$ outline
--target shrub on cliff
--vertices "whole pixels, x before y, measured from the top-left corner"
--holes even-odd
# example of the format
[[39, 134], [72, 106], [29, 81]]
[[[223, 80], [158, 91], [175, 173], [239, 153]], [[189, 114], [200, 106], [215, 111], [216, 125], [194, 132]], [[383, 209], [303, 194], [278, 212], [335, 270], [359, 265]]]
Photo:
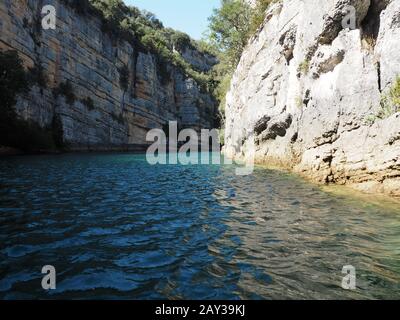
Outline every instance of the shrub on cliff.
[[63, 2], [67, 4], [76, 10], [76, 12], [80, 13], [81, 14], [87, 14], [91, 12], [92, 11], [91, 8], [92, 8], [89, 0], [78, 0], [80, 1], [72, 0], [60, 0]]
[[277, 0], [257, 0], [256, 7], [253, 9], [252, 16], [249, 27], [249, 37], [250, 37], [255, 34], [260, 27], [263, 23], [265, 19], [265, 15], [266, 11], [271, 4]]
[[54, 91], [54, 95], [57, 96], [61, 95], [65, 97], [67, 103], [71, 105], [73, 105], [76, 99], [76, 97], [74, 93], [73, 88], [70, 81], [68, 80], [65, 82], [63, 82], [59, 84], [58, 88], [55, 88]]
[[91, 0], [91, 2], [96, 9], [100, 10], [104, 17], [103, 23], [108, 24], [109, 28], [108, 31], [118, 31], [119, 26], [121, 21], [123, 20], [128, 9], [126, 5], [120, 0]]
[[381, 109], [378, 114], [378, 118], [383, 119], [389, 117], [394, 114], [398, 112], [400, 112], [400, 76], [398, 76], [387, 94], [383, 95], [381, 102]]
[[4, 52], [0, 51], [0, 101], [1, 119], [5, 121], [15, 117], [14, 105], [16, 104], [16, 96], [20, 93], [27, 90], [28, 86], [28, 82], [26, 73], [22, 65], [22, 62], [16, 51], [8, 51]]
[[37, 124], [32, 121], [26, 121], [18, 116], [14, 108], [17, 101], [16, 99], [17, 95], [27, 91], [30, 83], [28, 75], [32, 75], [24, 70], [22, 62], [16, 51], [0, 51], [0, 110], [1, 114], [0, 119], [0, 145], [17, 148], [26, 151], [33, 151], [55, 149], [57, 145], [54, 140], [54, 132], [52, 127], [46, 128], [42, 128]]
[[30, 84], [39, 86], [41, 88], [45, 88], [47, 87], [48, 79], [47, 75], [45, 73], [43, 66], [40, 64], [35, 64], [34, 66], [28, 69], [28, 79]]
[[249, 38], [255, 34], [265, 19], [265, 13], [269, 5], [276, 0], [257, 0], [255, 7], [251, 7], [248, 3], [243, 0], [221, 0], [221, 7], [217, 9], [214, 9], [213, 15], [209, 18], [209, 40], [220, 50], [229, 57], [228, 61], [234, 68], [239, 61], [244, 48], [247, 44]]
[[310, 69], [310, 65], [311, 61], [310, 60], [306, 58], [306, 59], [302, 61], [299, 65], [298, 69], [298, 73], [303, 75], [307, 75]]
[[133, 6], [128, 6], [121, 0], [89, 0], [93, 7], [101, 15], [103, 22], [103, 31], [112, 33], [113, 36], [121, 38], [137, 45], [142, 50], [146, 50], [156, 55], [160, 73], [160, 79], [163, 84], [171, 79], [168, 68], [165, 66], [170, 63], [174, 65], [178, 68], [187, 76], [191, 77], [198, 83], [201, 88], [209, 88], [208, 84], [210, 80], [208, 76], [195, 70], [193, 66], [188, 63], [182, 58], [177, 58], [177, 53], [174, 48], [179, 51], [183, 51], [187, 48], [195, 49], [205, 54], [212, 54], [205, 46], [200, 44], [193, 40], [186, 34], [169, 28], [165, 28], [161, 22], [155, 15], [147, 11], [142, 11]]
[[256, 6], [253, 8], [246, 2], [242, 0], [221, 0], [221, 5], [219, 9], [215, 9], [212, 16], [209, 19], [209, 41], [219, 52], [218, 56], [220, 63], [214, 67], [213, 74], [213, 78], [216, 83], [214, 93], [219, 102], [220, 117], [222, 122], [224, 121], [225, 98], [230, 86], [232, 75], [240, 59], [244, 49], [248, 42], [249, 38], [255, 34], [265, 19], [265, 13], [269, 5], [276, 0], [257, 0]]
[[368, 115], [364, 120], [365, 124], [370, 125], [374, 124], [378, 120], [385, 119], [400, 111], [400, 76], [398, 76], [394, 82], [392, 86], [386, 94], [382, 94], [379, 111], [377, 113]]
[[210, 22], [209, 27], [209, 39], [216, 47], [229, 57], [227, 62], [231, 64], [232, 68], [236, 66], [241, 56], [243, 49], [247, 43], [252, 10], [248, 4], [242, 0], [221, 0], [221, 7], [217, 9], [214, 9], [213, 15], [209, 19]]
[[89, 111], [91, 111], [95, 109], [95, 107], [93, 99], [91, 97], [87, 97], [83, 99], [81, 99], [81, 103], [86, 106]]
[[391, 102], [398, 112], [399, 110], [400, 112], [400, 76], [398, 76], [394, 84], [390, 90], [389, 95]]
[[175, 47], [179, 50], [184, 50], [184, 49], [192, 46], [192, 42], [190, 37], [186, 34], [182, 32], [177, 31], [172, 34], [171, 39]]

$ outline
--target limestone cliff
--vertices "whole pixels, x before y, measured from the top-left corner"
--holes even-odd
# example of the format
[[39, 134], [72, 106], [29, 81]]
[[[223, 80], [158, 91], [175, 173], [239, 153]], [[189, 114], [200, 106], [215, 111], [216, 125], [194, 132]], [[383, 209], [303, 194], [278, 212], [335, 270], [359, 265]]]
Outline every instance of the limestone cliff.
[[[203, 128], [213, 127], [213, 117], [215, 113], [215, 102], [211, 95], [205, 91], [192, 79], [188, 77], [178, 68], [172, 65], [160, 65], [159, 57], [144, 50], [139, 46], [104, 31], [102, 27], [102, 19], [94, 14], [83, 13], [70, 5], [71, 1], [53, 0], [46, 1], [20, 0], [0, 0], [0, 50], [16, 50], [24, 62], [25, 68], [34, 68], [42, 70], [48, 80], [45, 86], [35, 85], [31, 87], [29, 92], [20, 96], [16, 108], [19, 114], [25, 119], [34, 121], [45, 127], [52, 123], [55, 115], [61, 120], [64, 140], [72, 149], [120, 149], [126, 145], [146, 144], [145, 137], [149, 129], [163, 127], [168, 121], [177, 120], [180, 127]], [[182, 53], [184, 59], [202, 71], [207, 71], [216, 63], [215, 58], [203, 55], [195, 50], [189, 49]], [[41, 28], [41, 12], [43, 5], [54, 5], [57, 13], [56, 30], [45, 30]], [[73, 91], [74, 99], [68, 99], [64, 94], [55, 94], [60, 86]], [[125, 72], [125, 84], [121, 83], [122, 72]]]
[[[388, 113], [383, 103], [400, 74], [400, 0], [284, 0], [274, 3], [268, 10], [264, 24], [256, 36], [252, 38], [243, 55], [232, 81], [231, 89], [227, 97], [225, 151], [229, 156], [240, 158], [250, 157], [253, 134], [255, 142], [255, 157], [257, 162], [284, 167], [318, 182], [345, 184], [367, 191], [385, 193], [400, 197], [400, 106], [395, 107]], [[348, 5], [355, 8], [356, 28], [344, 28], [342, 23], [350, 13]]]

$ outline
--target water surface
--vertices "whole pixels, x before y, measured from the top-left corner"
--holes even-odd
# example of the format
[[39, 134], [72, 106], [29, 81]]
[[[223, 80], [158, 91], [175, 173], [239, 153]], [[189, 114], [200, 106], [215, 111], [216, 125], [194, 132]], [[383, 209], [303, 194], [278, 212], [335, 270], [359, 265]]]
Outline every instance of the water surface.
[[[328, 194], [317, 187], [291, 175], [259, 168], [251, 176], [237, 177], [233, 166], [200, 165], [196, 166], [148, 165], [144, 156], [124, 154], [11, 157], [0, 160], [0, 298], [5, 299], [70, 299], [355, 299], [400, 299], [400, 208], [396, 205], [380, 206], [341, 195]], [[52, 264], [57, 269], [57, 289], [46, 293], [41, 287], [41, 267]], [[357, 291], [348, 291], [341, 288], [344, 265], [353, 265], [357, 272]]]

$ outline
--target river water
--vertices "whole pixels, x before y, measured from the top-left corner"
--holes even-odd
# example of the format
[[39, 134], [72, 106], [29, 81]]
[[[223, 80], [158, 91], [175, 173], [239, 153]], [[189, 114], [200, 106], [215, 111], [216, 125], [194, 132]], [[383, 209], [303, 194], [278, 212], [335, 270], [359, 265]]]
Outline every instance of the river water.
[[[195, 166], [167, 165], [150, 166], [143, 155], [115, 154], [83, 154], [77, 155], [12, 157], [0, 159], [0, 298], [5, 299], [300, 299], [400, 299], [400, 205], [373, 204], [344, 195], [334, 195], [289, 174], [258, 168], [250, 176], [237, 176], [233, 165], [199, 165]], [[57, 289], [50, 291], [43, 291], [41, 270], [44, 265], [55, 266], [57, 274]], [[342, 289], [342, 267], [352, 265], [356, 272], [356, 290]]]

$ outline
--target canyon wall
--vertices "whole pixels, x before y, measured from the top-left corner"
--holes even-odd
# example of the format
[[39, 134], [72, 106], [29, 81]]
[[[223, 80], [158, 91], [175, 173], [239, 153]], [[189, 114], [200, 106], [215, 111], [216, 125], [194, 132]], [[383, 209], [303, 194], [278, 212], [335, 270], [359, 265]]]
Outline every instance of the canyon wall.
[[[291, 170], [317, 182], [349, 185], [363, 191], [384, 193], [400, 197], [400, 118], [399, 107], [386, 111], [383, 102], [395, 85], [399, 86], [400, 66], [400, 0], [283, 0], [273, 3], [268, 10], [264, 24], [257, 34], [250, 41], [235, 72], [227, 98], [225, 152], [229, 157], [247, 159], [255, 155], [256, 162]], [[356, 28], [346, 28], [349, 5], [355, 8]]]
[[[125, 40], [117, 38], [102, 30], [102, 20], [97, 16], [79, 12], [65, 1], [57, 0], [0, 0], [0, 49], [17, 51], [26, 68], [42, 69], [46, 77], [46, 85], [33, 85], [28, 93], [19, 96], [16, 108], [19, 115], [25, 119], [35, 121], [43, 127], [49, 126], [56, 116], [61, 121], [64, 141], [74, 150], [87, 150], [114, 149], [119, 150], [125, 146], [145, 144], [146, 133], [152, 128], [162, 128], [169, 121], [176, 120], [182, 128], [190, 127], [196, 129], [213, 127], [216, 103], [210, 94], [202, 90], [195, 80], [189, 78], [179, 69], [171, 65], [161, 65], [158, 57]], [[216, 62], [215, 58], [188, 49], [184, 54], [184, 59], [203, 71], [209, 70]], [[56, 30], [45, 30], [41, 27], [42, 7], [49, 4], [56, 8], [57, 17]], [[61, 84], [72, 90], [75, 97], [72, 101], [61, 94], [54, 94]], [[127, 83], [121, 84], [121, 72], [126, 69]]]

